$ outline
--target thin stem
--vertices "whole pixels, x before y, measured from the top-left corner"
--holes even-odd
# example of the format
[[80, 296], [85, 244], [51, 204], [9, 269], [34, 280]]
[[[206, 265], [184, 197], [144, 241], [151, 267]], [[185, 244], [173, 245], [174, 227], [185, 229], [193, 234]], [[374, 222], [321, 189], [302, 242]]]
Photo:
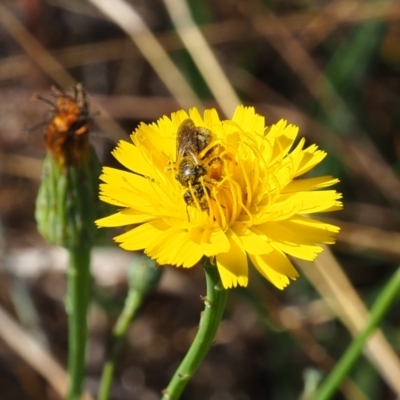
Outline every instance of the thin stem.
[[69, 337], [68, 368], [70, 376], [68, 395], [67, 400], [76, 400], [80, 399], [85, 369], [85, 357], [87, 337], [87, 313], [89, 301], [90, 287], [90, 248], [85, 247], [69, 249], [68, 284], [68, 294], [66, 307], [68, 315]]
[[116, 361], [119, 353], [124, 342], [125, 337], [131, 321], [142, 302], [143, 298], [143, 294], [135, 290], [130, 290], [125, 302], [124, 308], [118, 319], [114, 328], [112, 336], [113, 344], [111, 352], [104, 366], [102, 374], [98, 397], [98, 400], [108, 400], [114, 375]]
[[389, 308], [400, 293], [400, 266], [378, 296], [371, 310], [369, 321], [365, 327], [352, 342], [333, 370], [319, 388], [313, 398], [315, 400], [329, 400], [346, 377], [362, 352], [366, 342], [370, 336], [379, 325]]
[[228, 292], [221, 286], [218, 269], [210, 264], [208, 259], [204, 268], [206, 276], [207, 290], [207, 294], [204, 299], [205, 308], [201, 316], [199, 329], [195, 338], [188, 352], [178, 368], [168, 386], [163, 392], [162, 400], [178, 400], [185, 387], [208, 352], [212, 344], [219, 326], [225, 308]]
[[156, 262], [143, 255], [136, 255], [131, 263], [129, 267], [128, 274], [129, 291], [125, 303], [124, 307], [115, 325], [112, 335], [112, 348], [103, 369], [98, 396], [98, 400], [108, 400], [114, 375], [116, 362], [130, 324], [147, 294], [156, 287], [162, 274], [162, 269], [157, 267]]

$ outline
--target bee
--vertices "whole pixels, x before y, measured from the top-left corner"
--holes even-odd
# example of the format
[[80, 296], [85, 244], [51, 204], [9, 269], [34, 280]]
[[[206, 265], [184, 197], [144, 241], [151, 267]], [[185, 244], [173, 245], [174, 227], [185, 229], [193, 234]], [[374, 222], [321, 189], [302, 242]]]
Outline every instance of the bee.
[[220, 144], [213, 144], [215, 140], [213, 133], [206, 128], [196, 126], [191, 118], [187, 118], [181, 124], [178, 129], [177, 135], [176, 166], [176, 173], [175, 178], [184, 188], [188, 188], [183, 195], [183, 199], [187, 205], [199, 204], [202, 211], [207, 211], [209, 207], [209, 202], [208, 197], [210, 197], [209, 189], [205, 184], [211, 184], [215, 182], [215, 178], [211, 177], [209, 172], [212, 165], [219, 163], [220, 165], [221, 160], [219, 156], [215, 154]]
[[[192, 191], [191, 193], [190, 189], [186, 190], [183, 196], [183, 198], [185, 202], [188, 206], [192, 205], [196, 202], [195, 201], [193, 196], [194, 195], [202, 211], [206, 211], [209, 209], [209, 205], [208, 201], [207, 196], [210, 197], [209, 189], [201, 183], [197, 183], [191, 187]], [[206, 196], [206, 192], [207, 190], [207, 194]], [[192, 194], [193, 191], [193, 195]]]
[[51, 107], [48, 117], [41, 124], [29, 129], [32, 130], [43, 125], [47, 125], [45, 136], [45, 144], [47, 149], [51, 151], [55, 158], [69, 163], [73, 163], [78, 160], [86, 152], [89, 147], [89, 142], [88, 137], [90, 116], [89, 111], [89, 104], [82, 84], [77, 84], [73, 89], [73, 96], [69, 95], [58, 89], [52, 86], [52, 100], [39, 95], [35, 98], [42, 101]]

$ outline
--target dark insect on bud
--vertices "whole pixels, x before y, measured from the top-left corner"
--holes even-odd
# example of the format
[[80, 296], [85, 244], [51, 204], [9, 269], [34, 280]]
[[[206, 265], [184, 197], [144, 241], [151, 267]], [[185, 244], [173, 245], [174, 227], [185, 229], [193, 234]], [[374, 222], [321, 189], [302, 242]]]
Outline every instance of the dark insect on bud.
[[45, 145], [58, 163], [69, 165], [79, 163], [81, 159], [87, 156], [89, 148], [89, 139], [88, 137], [90, 117], [89, 112], [89, 103], [82, 84], [77, 84], [73, 89], [73, 96], [69, 95], [52, 86], [52, 98], [49, 99], [41, 96], [36, 96], [36, 98], [46, 103], [51, 107], [49, 115], [41, 125], [47, 125], [47, 129], [45, 133]]

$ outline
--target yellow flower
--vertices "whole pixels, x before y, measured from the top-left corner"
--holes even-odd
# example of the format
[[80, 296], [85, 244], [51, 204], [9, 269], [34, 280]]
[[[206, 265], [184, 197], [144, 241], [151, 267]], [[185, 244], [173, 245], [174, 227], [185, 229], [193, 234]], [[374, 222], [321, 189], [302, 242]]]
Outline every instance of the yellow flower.
[[[196, 265], [203, 256], [210, 257], [218, 269], [224, 288], [247, 286], [249, 260], [262, 275], [281, 290], [299, 276], [287, 255], [313, 261], [322, 249], [317, 243], [333, 243], [338, 227], [310, 218], [310, 214], [342, 209], [341, 195], [334, 190], [320, 190], [339, 182], [331, 176], [297, 179], [322, 161], [327, 154], [313, 145], [304, 148], [305, 139], [293, 146], [299, 129], [283, 120], [266, 128], [264, 118], [256, 113], [253, 107], [238, 106], [231, 120], [221, 121], [215, 109], [206, 110], [203, 118], [195, 107], [188, 112], [181, 110], [150, 125], [142, 123], [131, 137], [133, 144], [122, 140], [112, 154], [130, 172], [106, 167], [103, 169], [100, 199], [121, 208], [118, 213], [96, 221], [99, 227], [129, 226], [128, 230], [114, 239], [126, 250], [142, 250], [161, 265], [169, 264], [188, 268]], [[177, 154], [177, 136], [183, 126], [192, 124], [192, 139], [199, 139], [186, 146], [181, 154]]]

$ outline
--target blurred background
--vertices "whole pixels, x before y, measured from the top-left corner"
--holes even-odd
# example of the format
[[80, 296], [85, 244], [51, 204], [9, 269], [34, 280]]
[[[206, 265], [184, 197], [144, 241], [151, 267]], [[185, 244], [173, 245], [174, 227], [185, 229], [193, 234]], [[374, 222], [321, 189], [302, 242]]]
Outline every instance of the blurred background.
[[[44, 154], [43, 129], [26, 130], [47, 118], [49, 107], [42, 102], [32, 100], [33, 95], [49, 96], [51, 84], [67, 91], [77, 82], [82, 82], [92, 102], [91, 140], [103, 164], [116, 165], [109, 154], [118, 139], [126, 139], [140, 121], [151, 122], [180, 108], [213, 107], [229, 118], [238, 102], [254, 106], [270, 125], [283, 118], [300, 127], [300, 134], [329, 153], [315, 174], [332, 174], [342, 181], [336, 188], [344, 194], [345, 210], [330, 215], [328, 220], [343, 227], [336, 244], [313, 264], [299, 263], [301, 277], [282, 293], [255, 274], [251, 275], [249, 288], [232, 290], [215, 345], [185, 391], [182, 400], [308, 399], [314, 388], [345, 351], [355, 333], [365, 324], [369, 307], [400, 262], [400, 73], [400, 3], [396, 0], [327, 0], [323, 1], [247, 0], [196, 1], [192, 0], [18, 0], [0, 0], [0, 400], [59, 400], [65, 383], [67, 324], [64, 308], [65, 286], [65, 253], [47, 245], [35, 229], [34, 208]], [[118, 366], [111, 399], [157, 400], [190, 344], [197, 328], [206, 284], [200, 267], [185, 272], [168, 267], [157, 290], [148, 297], [130, 330]], [[93, 258], [94, 290], [89, 320], [90, 332], [86, 386], [90, 398], [96, 394], [112, 328], [127, 293], [126, 268], [134, 255], [117, 250], [110, 240], [110, 248], [95, 249]], [[375, 337], [338, 393], [336, 399], [394, 399], [400, 397], [400, 316], [397, 303], [383, 321], [381, 333]]]

